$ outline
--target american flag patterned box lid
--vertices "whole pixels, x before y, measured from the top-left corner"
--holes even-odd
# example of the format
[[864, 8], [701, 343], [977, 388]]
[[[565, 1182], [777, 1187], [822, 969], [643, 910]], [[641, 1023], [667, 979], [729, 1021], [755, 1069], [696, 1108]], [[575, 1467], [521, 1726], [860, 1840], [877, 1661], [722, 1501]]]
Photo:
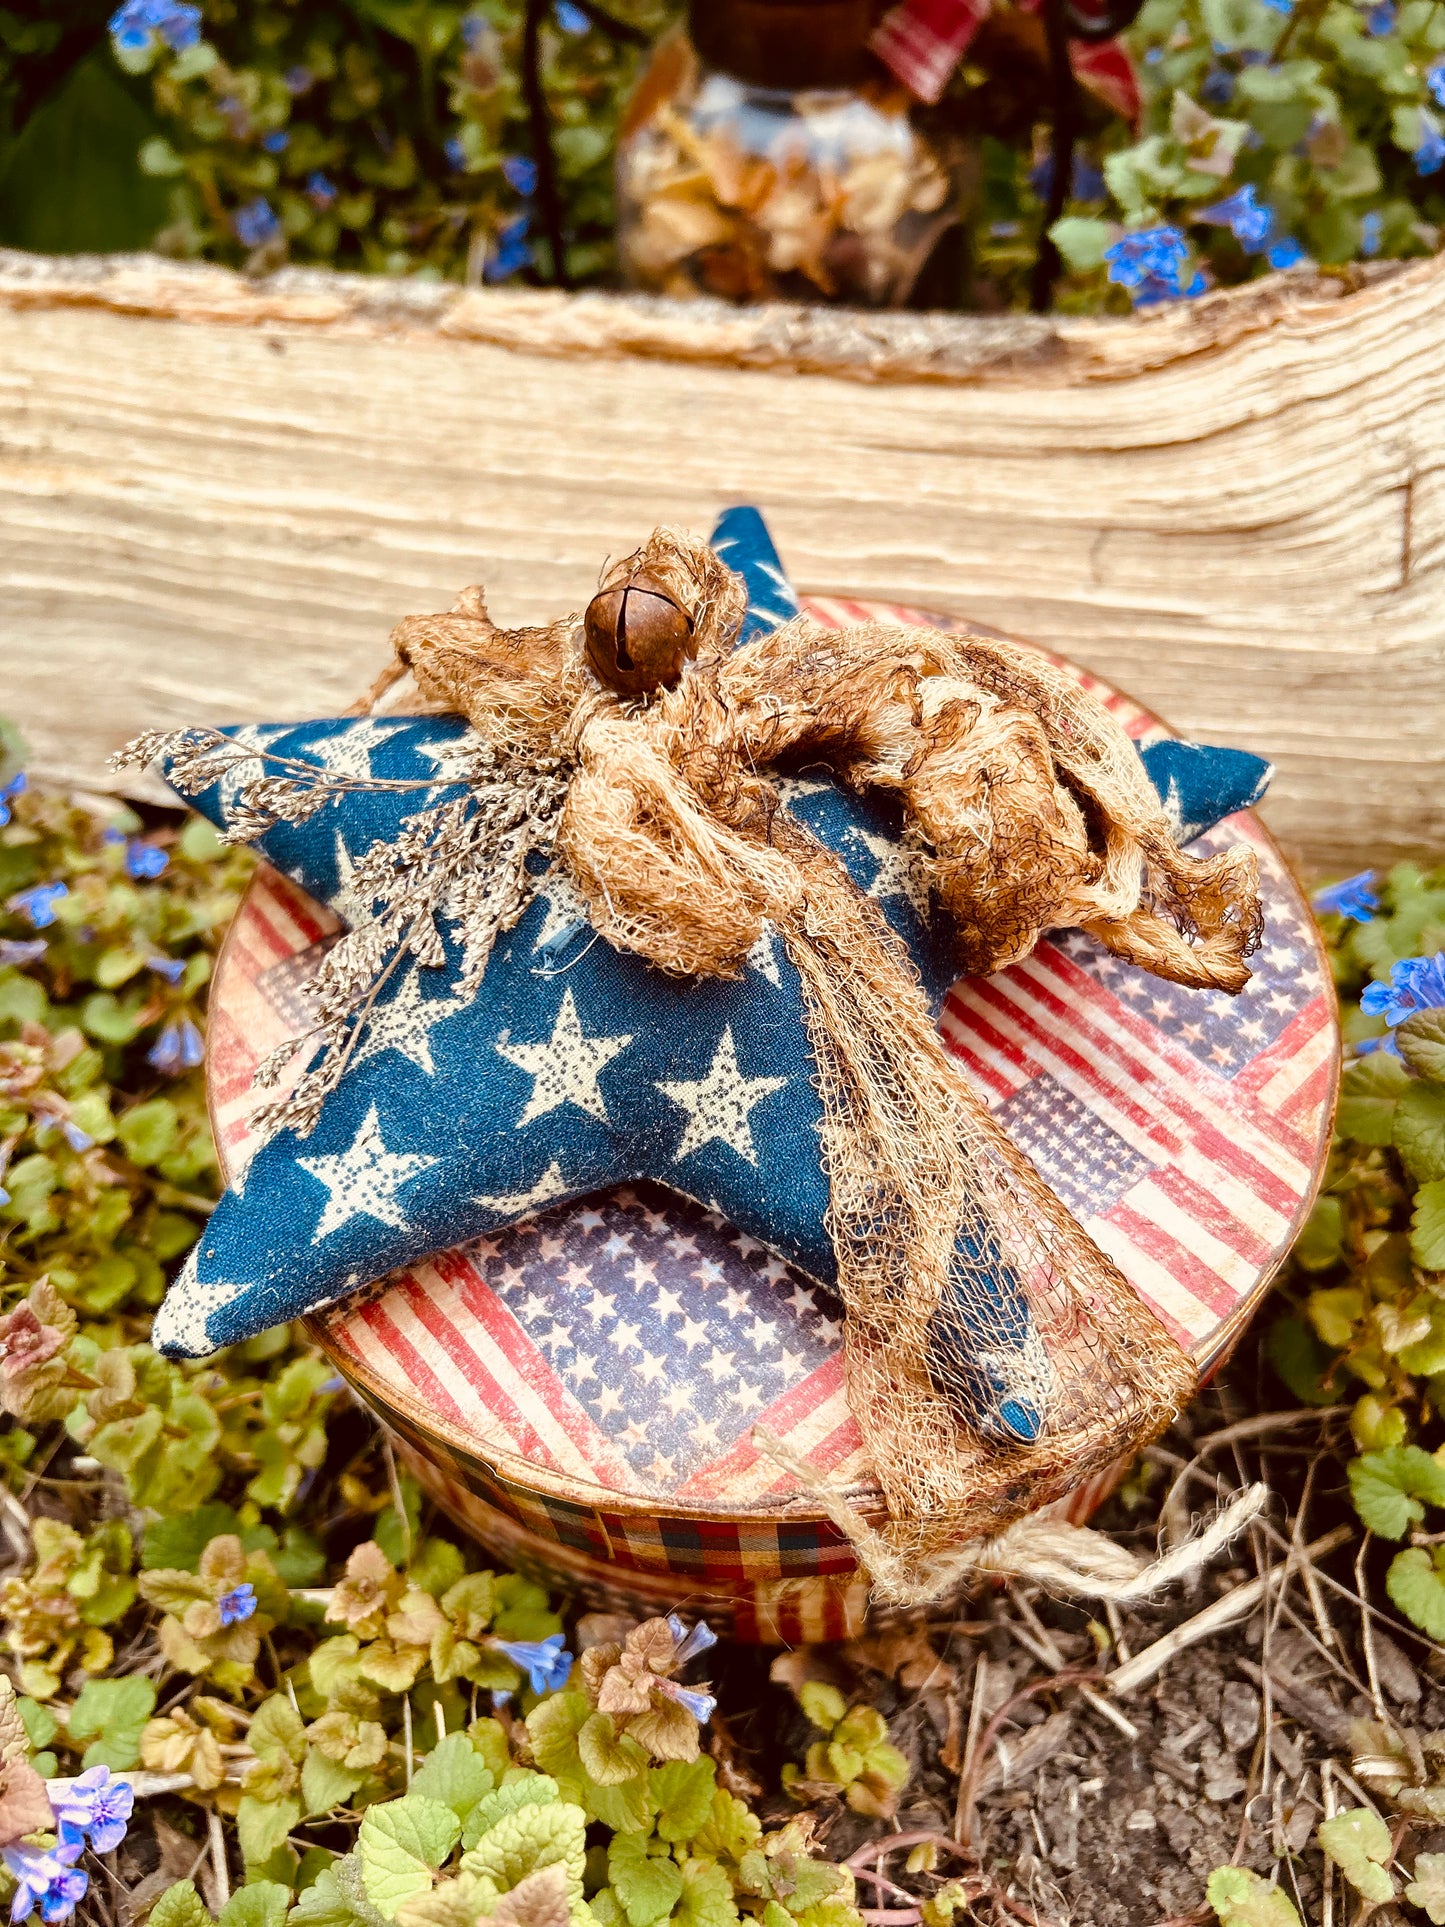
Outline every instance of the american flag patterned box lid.
[[[862, 1598], [851, 1548], [749, 1440], [759, 1421], [830, 1478], [865, 1515], [883, 1516], [864, 1446], [843, 1391], [841, 1310], [832, 1293], [701, 1207], [670, 1192], [637, 1187], [555, 1207], [521, 1225], [387, 1278], [310, 1322], [338, 1369], [391, 1426], [432, 1490], [505, 1555], [579, 1580], [598, 1594], [626, 1576], [620, 1599], [702, 1601], [745, 1634], [761, 1593], [789, 1591], [805, 1604], [790, 1617], [772, 1611], [761, 1637], [817, 1637], [848, 1630], [806, 1593], [821, 1582]], [[942, 1011], [943, 1036], [1012, 1137], [1206, 1374], [1226, 1354], [1286, 1253], [1314, 1197], [1330, 1135], [1338, 1062], [1336, 1008], [1325, 960], [1306, 902], [1267, 832], [1242, 812], [1191, 847], [1248, 841], [1259, 855], [1266, 935], [1240, 997], [1182, 989], [1111, 957], [1078, 932], [1060, 933], [1008, 971], [956, 984]], [[210, 1096], [223, 1163], [245, 1161], [257, 1064], [305, 1025], [300, 991], [336, 919], [275, 871], [260, 872], [223, 949], [211, 998]], [[806, 612], [834, 627], [875, 616], [916, 624], [938, 620], [912, 608], [811, 598]], [[1078, 671], [1140, 742], [1168, 733], [1134, 702]], [[873, 894], [906, 886], [881, 859]]]

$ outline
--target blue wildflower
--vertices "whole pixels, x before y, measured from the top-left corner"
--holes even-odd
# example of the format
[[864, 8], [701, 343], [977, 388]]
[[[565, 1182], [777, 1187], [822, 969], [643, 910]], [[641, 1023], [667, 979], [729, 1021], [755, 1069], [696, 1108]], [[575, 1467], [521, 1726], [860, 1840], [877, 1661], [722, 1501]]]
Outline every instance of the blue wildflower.
[[1393, 0], [1376, 0], [1376, 4], [1370, 6], [1365, 17], [1366, 32], [1372, 37], [1384, 37], [1392, 32], [1396, 24], [1396, 10]]
[[1417, 1011], [1445, 1008], [1445, 950], [1428, 957], [1401, 961], [1393, 965], [1389, 982], [1368, 984], [1361, 997], [1361, 1008], [1370, 1015], [1383, 1015], [1392, 1028]]
[[1445, 108], [1445, 57], [1431, 65], [1425, 77], [1428, 90], [1438, 106]]
[[58, 1923], [70, 1919], [79, 1900], [83, 1898], [89, 1886], [88, 1874], [73, 1865], [82, 1850], [78, 1843], [63, 1842], [51, 1850], [21, 1845], [0, 1849], [0, 1858], [18, 1884], [11, 1906], [11, 1921], [18, 1924], [38, 1910], [45, 1923]]
[[221, 1595], [217, 1602], [221, 1625], [223, 1629], [242, 1622], [253, 1616], [257, 1607], [253, 1583], [243, 1582]]
[[1432, 124], [1424, 128], [1421, 141], [1414, 154], [1417, 173], [1423, 177], [1434, 175], [1445, 162], [1445, 139]]
[[506, 279], [531, 263], [533, 257], [531, 244], [526, 238], [530, 230], [530, 219], [523, 215], [506, 224], [498, 233], [496, 250], [487, 262], [484, 272], [486, 280], [494, 282]]
[[10, 803], [27, 788], [27, 776], [22, 770], [0, 789], [0, 827], [11, 822], [11, 814]]
[[1375, 888], [1376, 872], [1371, 868], [1315, 891], [1311, 900], [1313, 909], [1320, 914], [1335, 914], [1366, 924], [1379, 909], [1379, 899]]
[[1264, 4], [1271, 10], [1287, 18], [1293, 11], [1293, 0], [1264, 0]]
[[1383, 245], [1382, 230], [1382, 216], [1378, 210], [1371, 210], [1364, 215], [1361, 220], [1359, 244], [1361, 255], [1366, 258], [1373, 258], [1379, 254]]
[[466, 149], [460, 138], [454, 136], [445, 141], [444, 150], [447, 159], [454, 171], [462, 171], [467, 167], [468, 158]]
[[318, 209], [324, 210], [330, 207], [338, 197], [338, 190], [326, 174], [317, 169], [306, 179], [305, 188], [306, 195]]
[[510, 1641], [499, 1638], [492, 1639], [493, 1646], [527, 1673], [531, 1690], [538, 1695], [562, 1689], [572, 1672], [573, 1660], [565, 1645], [565, 1634], [558, 1633], [539, 1641]]
[[1225, 106], [1232, 99], [1235, 84], [1233, 76], [1223, 67], [1215, 66], [1208, 71], [1200, 85], [1199, 92], [1201, 101], [1212, 106]]
[[239, 241], [248, 248], [258, 248], [275, 239], [280, 234], [280, 222], [266, 198], [259, 196], [233, 215], [233, 226]]
[[200, 42], [202, 24], [200, 7], [178, 0], [126, 0], [109, 19], [109, 32], [117, 51], [134, 55], [150, 54], [161, 41], [173, 51], [182, 52]]
[[262, 137], [261, 145], [264, 150], [273, 155], [283, 153], [290, 146], [291, 136], [288, 130], [278, 129], [267, 133]]
[[69, 894], [67, 886], [62, 880], [33, 886], [11, 896], [6, 904], [9, 909], [26, 917], [35, 929], [45, 929], [56, 922], [55, 904]]
[[677, 1614], [668, 1614], [667, 1623], [675, 1643], [674, 1663], [679, 1666], [718, 1644], [717, 1636], [703, 1619], [698, 1621], [689, 1630]]
[[555, 0], [554, 17], [559, 28], [565, 33], [571, 36], [580, 36], [589, 32], [592, 24], [588, 14], [571, 0]]
[[62, 1133], [71, 1149], [78, 1153], [83, 1153], [93, 1147], [95, 1140], [79, 1126], [68, 1120], [63, 1120], [61, 1124]]
[[134, 1790], [128, 1781], [113, 1779], [108, 1764], [95, 1767], [69, 1782], [52, 1782], [49, 1789], [50, 1804], [60, 1825], [62, 1842], [77, 1844], [83, 1835], [88, 1835], [92, 1849], [100, 1854], [112, 1851], [124, 1840], [134, 1804]]
[[705, 1690], [687, 1688], [670, 1679], [657, 1681], [660, 1688], [681, 1705], [703, 1726], [707, 1723], [715, 1710], [717, 1702], [716, 1697]]
[[1146, 65], [1155, 66], [1162, 64], [1164, 57], [1164, 51], [1162, 47], [1154, 46], [1147, 50], [1144, 57]]
[[138, 880], [150, 880], [159, 876], [168, 868], [169, 856], [165, 851], [145, 842], [136, 840], [128, 843], [126, 853], [126, 868], [132, 878]]
[[1266, 260], [1272, 269], [1283, 270], [1307, 263], [1309, 258], [1301, 244], [1293, 237], [1283, 236], [1266, 249]]
[[536, 164], [531, 158], [519, 155], [509, 155], [504, 158], [501, 165], [504, 178], [519, 196], [529, 197], [535, 193], [538, 179]]
[[1275, 226], [1275, 216], [1273, 210], [1259, 202], [1254, 184], [1249, 184], [1240, 188], [1223, 200], [1201, 209], [1199, 219], [1228, 227], [1247, 252], [1259, 252], [1268, 244]]
[[188, 1016], [173, 1019], [164, 1027], [155, 1043], [147, 1054], [147, 1061], [164, 1075], [175, 1076], [200, 1064], [204, 1058], [204, 1040], [194, 1021]]
[[177, 984], [185, 974], [186, 964], [184, 960], [160, 955], [154, 955], [147, 958], [147, 967], [154, 973], [173, 985]]
[[46, 940], [38, 938], [29, 940], [0, 939], [0, 967], [14, 966], [19, 967], [38, 961], [45, 955], [48, 947]]
[[298, 64], [287, 69], [282, 76], [283, 82], [289, 92], [295, 97], [305, 94], [314, 83], [315, 77], [307, 67]]
[[1105, 250], [1104, 259], [1109, 265], [1109, 280], [1128, 289], [1136, 306], [1140, 307], [1202, 291], [1204, 284], [1201, 275], [1184, 284], [1189, 249], [1181, 231], [1172, 225], [1164, 224], [1150, 228], [1131, 230]]

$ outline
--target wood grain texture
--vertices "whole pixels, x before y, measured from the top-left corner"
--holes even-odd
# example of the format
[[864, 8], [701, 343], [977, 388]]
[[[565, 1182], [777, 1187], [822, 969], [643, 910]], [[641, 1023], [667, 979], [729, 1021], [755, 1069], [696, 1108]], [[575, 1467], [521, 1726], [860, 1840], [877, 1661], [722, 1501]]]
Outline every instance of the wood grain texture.
[[1266, 816], [1291, 852], [1317, 870], [1445, 845], [1445, 275], [1445, 260], [1380, 271], [1354, 284], [1296, 274], [1125, 322], [890, 316], [435, 287], [291, 271], [268, 282], [145, 258], [54, 260], [0, 253], [0, 705], [30, 736], [36, 770], [100, 787], [106, 753], [143, 725], [318, 713], [350, 702], [384, 657], [388, 627], [403, 614], [446, 606], [463, 583], [484, 580], [499, 621], [546, 620], [586, 599], [601, 563], [665, 520], [704, 530], [725, 502], [758, 501], [804, 589], [931, 605], [1035, 638], [1094, 668], [1191, 734], [1265, 752], [1280, 770]]

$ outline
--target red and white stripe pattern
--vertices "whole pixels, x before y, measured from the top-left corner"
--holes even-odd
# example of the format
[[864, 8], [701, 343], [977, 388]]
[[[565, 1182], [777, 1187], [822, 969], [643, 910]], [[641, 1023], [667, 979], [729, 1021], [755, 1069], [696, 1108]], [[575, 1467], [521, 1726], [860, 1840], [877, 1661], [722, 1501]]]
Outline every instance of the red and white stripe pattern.
[[[992, 0], [904, 0], [887, 13], [870, 41], [873, 51], [915, 97], [930, 104], [937, 103], [991, 9]], [[1077, 79], [1132, 125], [1138, 121], [1141, 107], [1137, 78], [1123, 42], [1113, 38], [1100, 42], [1070, 41], [1070, 60]], [[1020, 0], [1022, 11], [1035, 12], [1039, 0]]]
[[[559, 1206], [524, 1225], [395, 1276], [317, 1321], [332, 1357], [373, 1402], [454, 1454], [474, 1454], [558, 1507], [611, 1507], [658, 1522], [745, 1515], [788, 1485], [749, 1442], [759, 1420], [867, 1509], [877, 1508], [865, 1451], [844, 1394], [838, 1310], [826, 1294], [695, 1205], [624, 1191], [606, 1200]], [[1236, 1001], [1174, 990], [1066, 933], [1005, 973], [956, 985], [942, 1018], [943, 1036], [981, 1092], [1173, 1334], [1207, 1370], [1228, 1346], [1284, 1254], [1310, 1202], [1328, 1138], [1338, 1056], [1333, 1001], [1312, 920], [1278, 852], [1250, 817], [1238, 817], [1218, 833], [1223, 842], [1247, 838], [1259, 852], [1267, 932], [1255, 989]], [[553, 1369], [551, 1324], [585, 1329], [588, 1292], [608, 1305], [606, 1330], [617, 1345], [612, 1297], [642, 1253], [650, 1289], [674, 1290], [699, 1339], [670, 1354], [655, 1396], [686, 1395], [686, 1374], [716, 1369], [728, 1326], [702, 1333], [707, 1317], [762, 1320], [770, 1335], [738, 1383], [739, 1423], [693, 1451], [657, 1457], [645, 1471], [593, 1419], [573, 1366]], [[211, 1006], [211, 1092], [219, 1141], [233, 1171], [245, 1163], [254, 1066], [296, 1030], [296, 986], [336, 923], [285, 879], [264, 872], [247, 898], [220, 963]], [[871, 619], [927, 623], [920, 610], [815, 598], [807, 612], [834, 627]], [[1137, 739], [1159, 726], [1128, 699], [1079, 672]], [[609, 1342], [586, 1347], [587, 1396], [594, 1408], [609, 1368]], [[644, 1329], [626, 1344], [654, 1343]]]

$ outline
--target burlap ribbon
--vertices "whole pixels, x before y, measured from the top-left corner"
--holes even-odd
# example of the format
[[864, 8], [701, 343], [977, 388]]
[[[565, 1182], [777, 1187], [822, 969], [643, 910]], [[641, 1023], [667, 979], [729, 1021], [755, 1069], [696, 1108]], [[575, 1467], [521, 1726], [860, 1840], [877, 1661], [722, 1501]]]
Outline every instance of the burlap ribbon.
[[890, 790], [901, 800], [918, 881], [954, 921], [962, 971], [991, 972], [1026, 954], [1046, 929], [1081, 925], [1117, 954], [1185, 984], [1237, 991], [1260, 926], [1253, 856], [1243, 848], [1200, 860], [1181, 853], [1131, 742], [1106, 709], [1037, 651], [979, 635], [866, 624], [830, 632], [802, 618], [733, 651], [745, 601], [742, 585], [707, 547], [664, 529], [608, 580], [643, 569], [686, 609], [699, 649], [680, 680], [645, 703], [621, 699], [589, 674], [577, 616], [543, 629], [499, 631], [474, 589], [448, 615], [407, 619], [394, 634], [398, 671], [409, 668], [429, 703], [462, 713], [485, 738], [525, 760], [561, 757], [572, 772], [556, 844], [603, 938], [674, 973], [736, 976], [767, 920], [779, 930], [802, 981], [824, 1118], [823, 1150], [846, 1331], [848, 1391], [892, 1518], [885, 1534], [891, 1590], [914, 1588], [944, 1547], [1000, 1529], [1158, 1434], [1194, 1389], [1193, 1366], [991, 1117], [942, 1047], [905, 948], [841, 865], [784, 810], [767, 772], [795, 762], [826, 763], [849, 785]]

